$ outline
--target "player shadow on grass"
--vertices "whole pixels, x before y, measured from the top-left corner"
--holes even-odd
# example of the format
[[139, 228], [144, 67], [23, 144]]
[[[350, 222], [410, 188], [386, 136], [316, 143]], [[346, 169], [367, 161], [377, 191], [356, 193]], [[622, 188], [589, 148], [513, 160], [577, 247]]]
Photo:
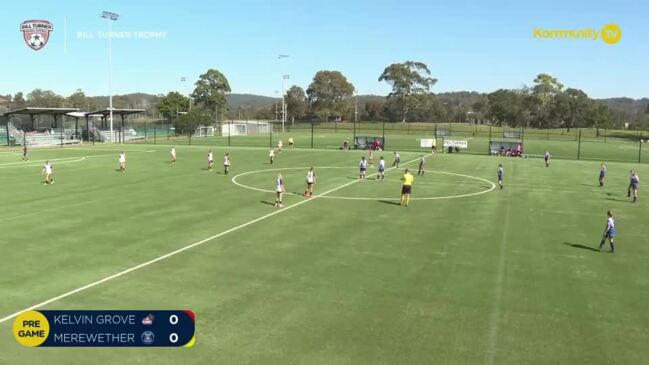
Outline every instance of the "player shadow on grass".
[[566, 245], [571, 247], [580, 249], [593, 251], [596, 252], [600, 252], [599, 249], [592, 247], [574, 243], [564, 242], [564, 245]]
[[608, 200], [622, 202], [627, 202], [629, 201], [628, 198], [614, 198], [608, 197], [604, 199]]
[[400, 202], [395, 201], [391, 200], [378, 200], [378, 202], [386, 204], [401, 206]]
[[259, 202], [265, 204], [273, 206], [276, 204], [273, 202], [271, 202], [262, 200]]

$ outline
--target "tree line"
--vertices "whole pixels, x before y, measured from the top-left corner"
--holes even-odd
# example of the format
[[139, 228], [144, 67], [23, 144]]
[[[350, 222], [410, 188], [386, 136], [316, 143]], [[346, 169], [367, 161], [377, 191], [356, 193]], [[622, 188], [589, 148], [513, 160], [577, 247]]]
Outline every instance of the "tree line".
[[[584, 91], [574, 88], [566, 88], [553, 75], [538, 74], [531, 85], [515, 89], [500, 89], [487, 94], [469, 93], [452, 98], [430, 91], [437, 81], [423, 62], [407, 61], [388, 65], [378, 77], [377, 81], [386, 83], [392, 88], [387, 97], [360, 97], [355, 94], [355, 87], [340, 70], [319, 70], [305, 89], [298, 85], [292, 85], [283, 96], [286, 103], [286, 116], [288, 121], [349, 121], [357, 119], [361, 121], [413, 122], [461, 122], [484, 123], [514, 127], [557, 128], [595, 127], [602, 128], [622, 128], [627, 124], [632, 128], [646, 128], [649, 124], [649, 105], [641, 112], [632, 113], [613, 108], [590, 98]], [[281, 119], [281, 111], [276, 103], [262, 107], [242, 106], [232, 111], [227, 101], [231, 91], [229, 82], [224, 74], [215, 69], [208, 69], [195, 83], [193, 92], [188, 96], [176, 91], [144, 99], [115, 96], [112, 103], [115, 108], [145, 108], [148, 115], [157, 115], [174, 123], [179, 132], [216, 121], [230, 119]], [[66, 98], [48, 90], [35, 89], [25, 96], [22, 92], [6, 96], [10, 109], [32, 106], [53, 107], [72, 107], [90, 111], [107, 107], [108, 97], [88, 97], [81, 89]]]

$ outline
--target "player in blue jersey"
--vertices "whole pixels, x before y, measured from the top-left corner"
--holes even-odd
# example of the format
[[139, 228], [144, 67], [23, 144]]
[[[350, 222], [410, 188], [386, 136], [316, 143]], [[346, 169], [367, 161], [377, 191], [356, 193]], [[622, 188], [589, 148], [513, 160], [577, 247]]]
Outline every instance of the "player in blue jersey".
[[603, 163], [602, 163], [600, 168], [599, 179], [599, 184], [601, 188], [602, 186], [603, 188], [605, 179], [607, 172], [607, 168], [605, 164]]
[[418, 167], [418, 171], [417, 175], [424, 175], [425, 169], [425, 156], [423, 155], [420, 156]]
[[639, 177], [636, 171], [632, 171], [629, 188], [631, 190], [629, 191], [633, 193], [633, 203], [637, 202], [638, 196], [638, 189], [640, 181], [639, 182]]
[[613, 217], [613, 213], [610, 209], [607, 213], [607, 222], [603, 237], [601, 241], [599, 247], [600, 252], [605, 244], [606, 239], [608, 239], [610, 244], [611, 252], [612, 254], [615, 251], [614, 246], [614, 239], [616, 232], [615, 227], [615, 223]]
[[504, 186], [503, 185], [504, 170], [502, 164], [499, 164], [499, 167], [497, 173], [498, 179], [498, 183], [501, 190], [502, 190]]

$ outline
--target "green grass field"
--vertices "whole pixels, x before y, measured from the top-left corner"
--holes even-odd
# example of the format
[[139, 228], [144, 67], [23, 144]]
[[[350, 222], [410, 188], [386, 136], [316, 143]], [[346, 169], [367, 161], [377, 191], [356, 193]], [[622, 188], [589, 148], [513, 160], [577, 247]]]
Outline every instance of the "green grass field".
[[[18, 150], [0, 149], [0, 180], [3, 209], [0, 215], [0, 364], [250, 364], [637, 364], [647, 362], [649, 335], [649, 245], [645, 220], [649, 209], [641, 191], [640, 203], [632, 204], [626, 196], [629, 169], [638, 169], [641, 177], [649, 175], [647, 165], [611, 162], [605, 188], [597, 186], [599, 161], [554, 160], [548, 169], [540, 159], [519, 159], [463, 154], [436, 155], [428, 159], [426, 176], [416, 178], [410, 207], [398, 206], [401, 170], [389, 170], [386, 181], [357, 181], [357, 165], [362, 152], [314, 149], [285, 150], [272, 167], [267, 162], [268, 148], [227, 147], [234, 163], [230, 176], [222, 175], [220, 164], [226, 147], [215, 147], [216, 171], [206, 171], [207, 145], [178, 146], [179, 163], [168, 164], [168, 145], [132, 145], [33, 150], [30, 162], [21, 162]], [[196, 345], [191, 348], [155, 349], [108, 349], [22, 348], [11, 334], [14, 313], [60, 296], [40, 309], [192, 309], [197, 315]], [[315, 199], [287, 194], [284, 210], [272, 206], [275, 173], [281, 170], [289, 193], [303, 193], [306, 167], [315, 166], [318, 179]], [[596, 252], [609, 209], [615, 210], [618, 234], [616, 254]], [[65, 294], [196, 243], [200, 244], [69, 295]], [[44, 159], [54, 162], [55, 185], [42, 185], [40, 171]], [[499, 161], [505, 165], [505, 190], [493, 189]], [[117, 172], [117, 151], [127, 150], [128, 172]], [[401, 161], [414, 161], [420, 153], [405, 152]], [[606, 161], [609, 151], [595, 150]], [[393, 153], [383, 152], [390, 164]], [[415, 161], [401, 166], [416, 168]]]

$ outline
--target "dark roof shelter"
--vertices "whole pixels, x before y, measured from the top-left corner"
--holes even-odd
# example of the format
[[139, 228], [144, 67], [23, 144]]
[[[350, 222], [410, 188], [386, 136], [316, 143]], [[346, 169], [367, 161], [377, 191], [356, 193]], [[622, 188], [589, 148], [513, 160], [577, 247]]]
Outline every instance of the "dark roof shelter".
[[[119, 128], [119, 132], [117, 137], [122, 144], [124, 140], [124, 131], [125, 117], [136, 114], [145, 113], [146, 109], [122, 109], [112, 108], [113, 118], [118, 117], [121, 119], [121, 124]], [[96, 111], [85, 113], [86, 123], [88, 130], [90, 128], [88, 123], [89, 117], [101, 117], [102, 123], [102, 127], [107, 127], [110, 115], [111, 109], [107, 108]]]
[[11, 116], [18, 115], [29, 115], [31, 119], [32, 130], [36, 129], [34, 116], [38, 115], [46, 115], [54, 117], [54, 128], [58, 125], [59, 118], [69, 113], [74, 112], [78, 112], [79, 108], [59, 108], [37, 107], [26, 107], [24, 108], [18, 109], [6, 112], [3, 115], [10, 118]]

